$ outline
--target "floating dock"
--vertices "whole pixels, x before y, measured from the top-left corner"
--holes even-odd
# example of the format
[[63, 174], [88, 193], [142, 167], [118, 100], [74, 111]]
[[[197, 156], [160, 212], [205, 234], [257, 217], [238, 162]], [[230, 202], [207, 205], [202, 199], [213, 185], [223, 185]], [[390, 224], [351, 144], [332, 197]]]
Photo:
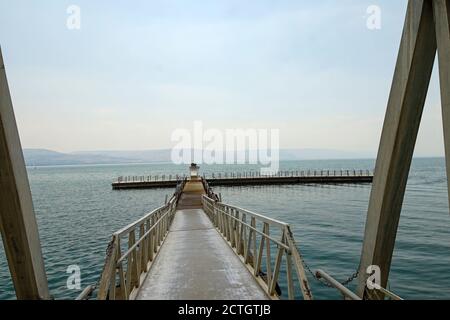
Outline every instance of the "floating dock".
[[[240, 186], [263, 185], [300, 184], [350, 184], [371, 183], [373, 179], [373, 173], [369, 170], [309, 170], [305, 171], [283, 171], [276, 175], [266, 176], [262, 176], [255, 172], [241, 173], [228, 173], [212, 174], [208, 176], [201, 177], [206, 180], [210, 186]], [[175, 188], [181, 181], [185, 179], [185, 176], [173, 175], [164, 175], [162, 176], [122, 176], [112, 183], [112, 188], [116, 190], [121, 189], [145, 189], [168, 188]]]

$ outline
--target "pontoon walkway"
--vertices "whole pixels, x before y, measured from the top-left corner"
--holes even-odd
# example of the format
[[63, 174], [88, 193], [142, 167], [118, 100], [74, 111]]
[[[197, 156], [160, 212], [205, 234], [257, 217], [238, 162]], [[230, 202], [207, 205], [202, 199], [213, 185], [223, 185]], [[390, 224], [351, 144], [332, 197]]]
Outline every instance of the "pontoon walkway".
[[283, 280], [287, 282], [286, 298], [294, 299], [294, 279], [298, 280], [297, 285], [305, 299], [312, 299], [312, 297], [299, 253], [287, 224], [238, 208], [226, 205], [218, 201], [218, 197], [212, 191], [205, 180], [201, 178], [192, 178], [181, 183], [169, 203], [157, 209], [130, 225], [115, 233], [109, 246], [98, 294], [99, 299], [178, 300], [203, 300], [210, 299], [239, 300], [256, 300], [279, 299], [280, 291], [278, 283], [280, 271], [286, 273]]
[[244, 299], [269, 299], [265, 293], [239, 259], [216, 230], [207, 216], [202, 209], [188, 209], [177, 211], [165, 242], [138, 294], [137, 299], [163, 300], [192, 300], [215, 299], [228, 300], [235, 299], [239, 300]]
[[217, 231], [202, 208], [201, 197], [205, 192], [201, 181], [190, 181], [185, 186], [177, 208], [198, 208], [177, 210], [165, 242], [138, 294], [137, 299], [148, 300], [168, 299], [182, 300], [222, 299], [226, 300], [235, 299], [268, 299], [266, 294]]

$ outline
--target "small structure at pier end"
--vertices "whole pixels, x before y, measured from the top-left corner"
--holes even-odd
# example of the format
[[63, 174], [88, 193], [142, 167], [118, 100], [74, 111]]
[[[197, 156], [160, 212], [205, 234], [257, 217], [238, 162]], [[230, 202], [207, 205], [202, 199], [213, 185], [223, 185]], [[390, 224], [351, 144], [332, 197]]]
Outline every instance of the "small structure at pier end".
[[194, 180], [199, 178], [199, 166], [195, 163], [191, 163], [190, 167], [189, 168], [190, 172], [190, 176], [191, 180]]

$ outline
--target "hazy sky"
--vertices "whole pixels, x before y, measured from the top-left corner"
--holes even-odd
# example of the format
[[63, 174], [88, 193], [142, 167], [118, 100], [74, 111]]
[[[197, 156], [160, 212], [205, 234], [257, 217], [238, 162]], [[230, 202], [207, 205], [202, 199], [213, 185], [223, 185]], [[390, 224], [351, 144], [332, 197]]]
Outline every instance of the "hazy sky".
[[[310, 1], [290, 0], [195, 0], [126, 1], [60, 0], [1, 0], [0, 5], [0, 40], [23, 146], [30, 148], [46, 148], [61, 151], [89, 150], [150, 149], [172, 147], [171, 134], [177, 128], [192, 128], [194, 120], [202, 120], [206, 128], [280, 128], [280, 143], [282, 148], [324, 148], [368, 152], [377, 150], [406, 10], [406, 0], [363, 1], [359, 0]], [[435, 72], [432, 82], [415, 155], [442, 155], [443, 149], [438, 80]], [[81, 8], [81, 30], [71, 30], [66, 27], [67, 9], [72, 4]], [[381, 7], [381, 30], [367, 29], [367, 9], [371, 4]]]

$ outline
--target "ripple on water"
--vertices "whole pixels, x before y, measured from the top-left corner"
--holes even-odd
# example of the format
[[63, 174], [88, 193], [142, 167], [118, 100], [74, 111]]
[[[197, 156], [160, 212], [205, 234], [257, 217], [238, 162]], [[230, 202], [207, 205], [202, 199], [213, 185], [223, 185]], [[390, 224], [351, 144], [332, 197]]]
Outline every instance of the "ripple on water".
[[[56, 167], [29, 170], [29, 175], [51, 293], [56, 299], [74, 299], [81, 290], [67, 290], [67, 266], [75, 264], [81, 267], [82, 287], [96, 282], [103, 266], [105, 250], [113, 232], [160, 205], [172, 190], [150, 190], [112, 191], [109, 183], [119, 175], [144, 175], [166, 172], [183, 173], [186, 168], [170, 165], [131, 165], [123, 166]], [[370, 185], [349, 186], [345, 185], [293, 185], [289, 186], [272, 186], [216, 188], [226, 202], [290, 223], [295, 237], [306, 261], [313, 269], [322, 268], [341, 280], [346, 279], [358, 267], [370, 190]], [[450, 258], [450, 236], [447, 230], [450, 224], [444, 163], [442, 159], [415, 159], [413, 165], [402, 212], [390, 279], [390, 289], [406, 298], [450, 298], [450, 277], [446, 276]], [[339, 161], [305, 161], [281, 163], [283, 170], [301, 170], [307, 168], [328, 168], [332, 169], [349, 168], [373, 168], [373, 160], [343, 160]], [[13, 299], [14, 294], [2, 244], [0, 247], [0, 299]], [[340, 295], [310, 279], [315, 299], [339, 299]], [[236, 168], [232, 166], [223, 168], [205, 167], [207, 172], [251, 170], [247, 167]], [[281, 280], [281, 286], [286, 292], [285, 284]], [[284, 268], [280, 277], [286, 277]]]

